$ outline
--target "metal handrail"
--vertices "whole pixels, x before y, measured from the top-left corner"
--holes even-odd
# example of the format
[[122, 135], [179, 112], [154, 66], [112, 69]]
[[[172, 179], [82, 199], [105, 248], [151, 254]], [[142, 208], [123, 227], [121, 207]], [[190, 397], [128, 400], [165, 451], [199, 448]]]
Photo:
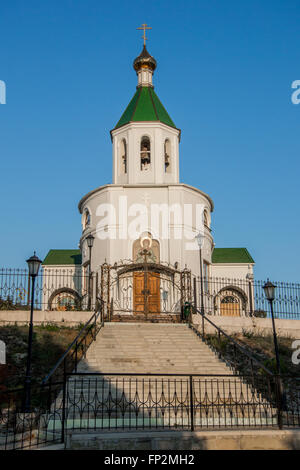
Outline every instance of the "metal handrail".
[[[63, 364], [69, 353], [73, 348], [76, 344], [75, 352], [76, 350], [76, 360], [75, 367], [77, 367], [77, 355], [78, 345], [82, 343], [82, 341], [86, 338], [88, 331], [87, 331], [91, 324], [96, 324], [99, 317], [101, 318], [101, 323], [100, 330], [102, 326], [103, 328], [104, 322], [103, 305], [104, 303], [102, 299], [98, 298], [98, 303], [97, 303], [95, 312], [85, 324], [71, 344], [57, 362], [46, 377], [42, 381], [42, 385], [46, 384], [53, 375], [62, 363]], [[85, 335], [82, 334], [85, 333]], [[79, 341], [80, 338], [80, 343]]]
[[[226, 337], [229, 341], [231, 343], [236, 347], [244, 354], [253, 362], [255, 363], [261, 368], [268, 374], [272, 376], [274, 376], [273, 372], [271, 371], [263, 364], [250, 353], [247, 349], [242, 346], [230, 336], [223, 330], [215, 324], [203, 313], [200, 310], [193, 306], [193, 311], [201, 315], [202, 319], [202, 334], [203, 338], [205, 338], [204, 327], [204, 320], [208, 321], [218, 332], [219, 336], [221, 334]], [[189, 322], [189, 326], [196, 334], [200, 335], [200, 331], [193, 326], [191, 322]]]

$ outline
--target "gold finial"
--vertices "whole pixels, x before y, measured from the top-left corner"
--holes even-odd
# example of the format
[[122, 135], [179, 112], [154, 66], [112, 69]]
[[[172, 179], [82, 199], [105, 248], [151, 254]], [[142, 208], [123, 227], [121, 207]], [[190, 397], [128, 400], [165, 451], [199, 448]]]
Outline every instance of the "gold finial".
[[146, 38], [146, 30], [149, 30], [153, 28], [146, 25], [148, 24], [142, 24], [142, 26], [137, 28], [137, 30], [143, 30], [144, 32], [143, 36], [142, 36], [144, 40], [144, 46], [146, 46], [146, 40], [149, 38]]

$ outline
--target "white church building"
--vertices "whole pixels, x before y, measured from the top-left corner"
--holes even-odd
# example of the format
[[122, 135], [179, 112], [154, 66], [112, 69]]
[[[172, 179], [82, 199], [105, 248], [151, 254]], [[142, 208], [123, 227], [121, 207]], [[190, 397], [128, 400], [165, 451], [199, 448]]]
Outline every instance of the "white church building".
[[159, 99], [153, 87], [153, 76], [157, 66], [156, 61], [148, 52], [144, 43], [143, 51], [134, 61], [133, 66], [137, 76], [137, 86], [133, 97], [114, 128], [110, 132], [112, 144], [112, 183], [93, 189], [80, 199], [78, 207], [81, 215], [82, 231], [78, 250], [50, 250], [43, 262], [43, 270], [45, 282], [44, 301], [48, 309], [57, 309], [72, 304], [74, 309], [80, 304], [80, 308], [92, 309], [98, 297], [110, 308], [119, 315], [152, 314], [178, 314], [185, 301], [195, 302], [199, 309], [201, 302], [207, 314], [246, 315], [253, 307], [253, 293], [252, 289], [254, 261], [246, 248], [215, 248], [211, 228], [214, 205], [212, 199], [200, 189], [181, 182], [179, 175], [180, 142], [181, 132], [176, 126]]

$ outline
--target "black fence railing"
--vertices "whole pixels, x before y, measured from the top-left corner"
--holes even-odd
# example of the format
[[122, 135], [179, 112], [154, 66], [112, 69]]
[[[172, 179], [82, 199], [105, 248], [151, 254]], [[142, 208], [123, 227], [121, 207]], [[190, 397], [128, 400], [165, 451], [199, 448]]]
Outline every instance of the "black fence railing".
[[[114, 310], [118, 311], [117, 301], [121, 291], [127, 292], [133, 289], [132, 273], [127, 274], [121, 281], [112, 282], [101, 278], [101, 273], [91, 273], [90, 277], [79, 265], [75, 268], [56, 269], [44, 267], [36, 278], [35, 297], [35, 309], [42, 310], [88, 310], [90, 296], [90, 309], [93, 310], [102, 289], [107, 292], [110, 288], [110, 297], [114, 298], [116, 304]], [[198, 309], [202, 307], [206, 315], [265, 317], [270, 317], [269, 306], [263, 291], [264, 281], [256, 280], [250, 278], [230, 278], [212, 277], [194, 278], [191, 287], [193, 291], [191, 295], [196, 301]], [[29, 309], [31, 287], [27, 269], [0, 269], [0, 310]], [[300, 319], [300, 283], [274, 282], [276, 286], [274, 305], [274, 313], [276, 318], [287, 319]], [[156, 306], [156, 310], [162, 312], [173, 311], [172, 302], [180, 304], [180, 298], [184, 297], [180, 290], [180, 282], [173, 293], [161, 274], [159, 278], [160, 290], [160, 307]], [[123, 294], [121, 311], [125, 309], [126, 302], [131, 305], [130, 312], [133, 308], [125, 294]], [[103, 286], [103, 282], [111, 285]]]
[[[194, 298], [199, 309], [203, 308], [204, 313], [208, 315], [237, 316], [267, 318], [271, 316], [268, 302], [266, 299], [263, 289], [265, 281], [243, 278], [245, 279], [218, 277], [201, 278], [197, 277], [194, 282]], [[273, 281], [276, 286], [275, 293], [275, 299], [273, 304], [275, 317], [279, 319], [300, 319], [300, 283], [277, 282]]]
[[80, 331], [76, 338], [73, 341], [42, 382], [44, 384], [52, 382], [57, 382], [63, 379], [68, 373], [77, 372], [77, 367], [80, 360], [86, 356], [86, 353], [91, 343], [96, 340], [97, 334], [104, 325], [103, 301], [99, 298], [97, 305], [96, 311], [86, 323]]
[[[94, 310], [97, 294], [95, 289], [96, 283], [96, 275], [83, 273], [81, 267], [77, 268], [51, 269], [41, 269], [35, 281], [35, 293], [34, 308], [37, 310], [62, 310], [66, 311], [77, 310]], [[5, 310], [30, 309], [31, 285], [27, 269], [0, 269], [0, 309]], [[91, 298], [91, 305], [88, 309], [89, 301], [89, 294]]]
[[204, 428], [266, 427], [278, 425], [276, 408], [277, 400], [273, 378], [263, 379], [265, 391], [264, 396], [242, 381], [240, 377], [235, 375], [210, 375], [122, 374], [117, 375], [113, 374], [88, 374], [84, 375], [71, 375], [68, 382], [67, 393], [66, 429], [74, 423], [82, 430], [111, 429], [171, 429], [194, 430]]
[[[276, 389], [277, 403], [277, 415], [279, 428], [283, 428], [283, 411], [286, 400], [281, 377], [276, 375], [263, 364], [253, 351], [240, 344], [212, 321], [212, 319], [206, 316], [199, 310], [193, 306], [193, 313], [198, 315], [201, 320], [199, 324], [194, 325], [189, 321], [189, 327], [198, 336], [216, 353], [221, 360], [225, 361], [226, 365], [236, 374], [243, 378], [244, 382], [268, 401], [266, 394], [265, 383], [272, 381]], [[266, 382], [261, 378], [266, 377]], [[190, 314], [189, 320], [191, 320]]]
[[[119, 430], [183, 430], [253, 428], [275, 428], [279, 426], [278, 415], [279, 399], [277, 391], [276, 377], [263, 375], [258, 378], [260, 382], [259, 390], [251, 385], [251, 379], [234, 374], [223, 375], [151, 374], [91, 374], [73, 373], [66, 375], [63, 382], [45, 383], [33, 389], [32, 413], [22, 413], [22, 401], [24, 390], [16, 390], [0, 393], [0, 449], [24, 449], [46, 444], [64, 442], [66, 434], [70, 431]], [[281, 417], [283, 427], [295, 428], [300, 426], [300, 379], [291, 378], [285, 390], [286, 401]]]
[[62, 439], [62, 428], [63, 404], [61, 393], [63, 389], [64, 385], [63, 381], [54, 383], [52, 382], [41, 385], [31, 385], [31, 413], [24, 412], [24, 403], [25, 389], [21, 388], [13, 390], [0, 390], [0, 450], [14, 450], [32, 448], [41, 445], [60, 443]]
[[98, 333], [104, 325], [103, 302], [99, 298], [95, 312], [91, 317], [49, 373], [43, 380], [41, 385], [31, 385], [31, 397], [30, 412], [24, 410], [25, 389], [21, 388], [13, 390], [3, 389], [0, 393], [0, 450], [21, 449], [52, 443], [63, 442], [64, 438], [64, 432], [66, 405], [66, 387], [68, 374], [76, 372], [79, 361], [84, 358], [91, 343], [95, 340]]
[[[247, 372], [255, 377], [258, 374], [273, 375], [273, 373], [255, 356], [253, 352], [240, 344], [217, 325], [213, 323], [212, 319], [201, 313], [200, 310], [194, 309], [193, 312], [198, 314], [200, 318], [200, 324], [194, 324], [189, 321], [189, 326], [201, 339], [205, 341], [212, 350], [218, 355], [220, 359], [224, 360], [231, 369], [235, 372], [247, 375]], [[224, 346], [229, 344], [230, 348]]]

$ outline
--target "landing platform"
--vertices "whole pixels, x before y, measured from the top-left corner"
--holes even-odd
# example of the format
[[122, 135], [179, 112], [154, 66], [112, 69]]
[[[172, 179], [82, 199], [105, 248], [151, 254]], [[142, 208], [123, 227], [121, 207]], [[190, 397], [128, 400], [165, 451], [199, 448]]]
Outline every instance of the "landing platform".
[[143, 314], [128, 314], [130, 315], [122, 314], [113, 314], [111, 320], [112, 322], [137, 323], [180, 323], [182, 322], [180, 314], [147, 314], [149, 315]]

